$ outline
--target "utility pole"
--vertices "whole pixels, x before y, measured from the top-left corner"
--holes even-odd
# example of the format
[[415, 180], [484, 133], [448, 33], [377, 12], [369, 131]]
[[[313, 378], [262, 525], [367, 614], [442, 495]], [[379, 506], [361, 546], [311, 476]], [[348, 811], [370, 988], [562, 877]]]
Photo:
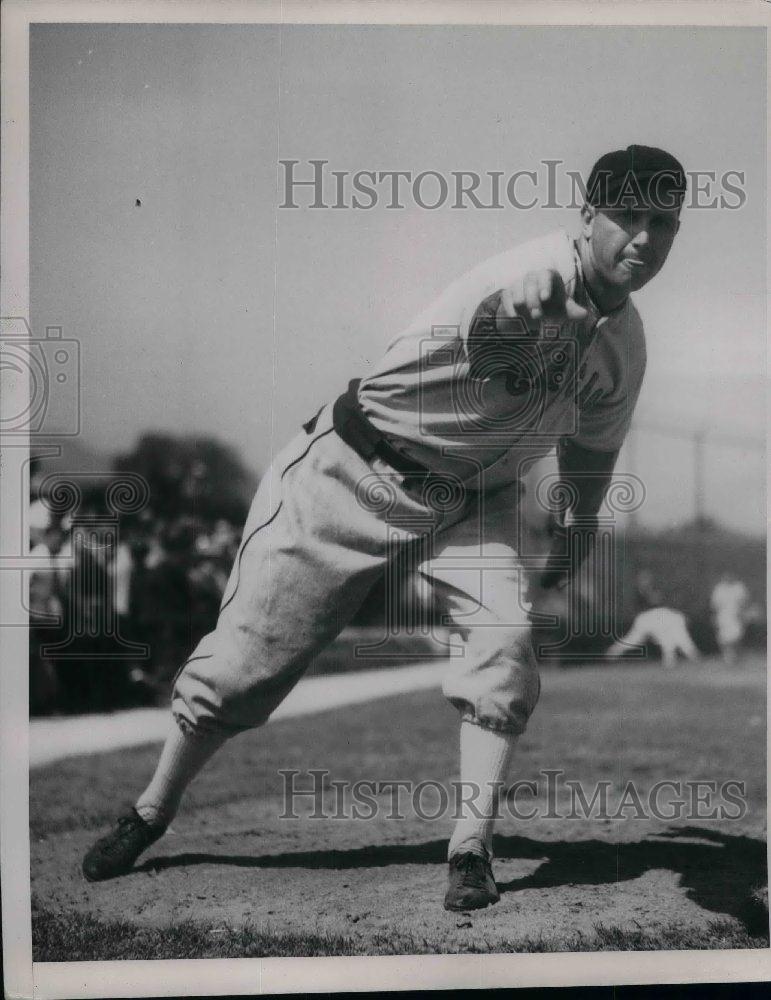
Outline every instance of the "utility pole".
[[694, 505], [696, 532], [696, 580], [702, 581], [705, 575], [706, 537], [706, 523], [705, 454], [705, 444], [706, 432], [702, 425], [693, 433], [694, 457]]
[[706, 434], [704, 428], [700, 427], [693, 433], [694, 451], [694, 508], [696, 523], [701, 527], [705, 521], [706, 515], [704, 467], [704, 448]]
[[[628, 472], [634, 476], [638, 476], [638, 431], [635, 425], [633, 424], [627, 437], [627, 458], [626, 463]], [[638, 526], [638, 518], [637, 507], [628, 514], [628, 526], [633, 532]]]

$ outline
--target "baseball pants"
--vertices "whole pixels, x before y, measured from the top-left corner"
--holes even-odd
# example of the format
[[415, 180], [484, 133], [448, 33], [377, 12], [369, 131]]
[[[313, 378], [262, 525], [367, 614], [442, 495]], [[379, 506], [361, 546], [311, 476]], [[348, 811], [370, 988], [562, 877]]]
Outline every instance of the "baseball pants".
[[415, 567], [424, 588], [429, 586], [450, 630], [459, 634], [443, 680], [443, 693], [466, 719], [486, 728], [522, 734], [540, 693], [540, 681], [532, 648], [522, 568], [512, 545], [517, 490], [508, 489], [494, 497], [460, 489], [454, 493], [435, 484], [416, 486], [376, 458], [368, 463], [338, 436], [332, 424], [332, 406], [328, 406], [274, 460], [256, 493], [224, 595], [216, 628], [202, 639], [176, 677], [171, 710], [183, 730], [234, 733], [263, 724], [301, 677], [313, 658], [349, 623], [378, 579], [405, 562]]

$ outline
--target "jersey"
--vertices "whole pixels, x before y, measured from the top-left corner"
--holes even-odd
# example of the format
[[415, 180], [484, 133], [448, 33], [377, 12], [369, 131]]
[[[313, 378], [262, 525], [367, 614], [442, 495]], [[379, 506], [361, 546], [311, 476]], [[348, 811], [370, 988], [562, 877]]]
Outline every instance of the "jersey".
[[688, 634], [685, 616], [681, 612], [665, 607], [654, 607], [642, 612], [636, 617], [631, 630], [640, 637], [637, 641], [652, 641], [664, 648], [690, 647], [691, 641]]
[[723, 580], [716, 584], [712, 592], [710, 601], [714, 616], [718, 640], [720, 644], [737, 642], [744, 636], [745, 624], [744, 616], [749, 597], [749, 593], [744, 583], [739, 580]]
[[[644, 331], [640, 317], [630, 298], [611, 314], [601, 315], [586, 289], [576, 246], [565, 232], [560, 230], [488, 259], [459, 279], [393, 341], [374, 371], [360, 382], [359, 399], [365, 414], [397, 450], [434, 471], [453, 474], [471, 486], [481, 475], [485, 489], [510, 484], [521, 478], [532, 463], [548, 454], [561, 438], [570, 437], [583, 447], [599, 451], [617, 451], [624, 441], [642, 383], [646, 360]], [[533, 270], [545, 268], [559, 272], [568, 294], [587, 310], [587, 319], [557, 327], [544, 320], [535, 336], [520, 328], [502, 332], [495, 315], [501, 292]]]
[[724, 580], [715, 585], [710, 598], [711, 605], [716, 614], [723, 614], [727, 616], [739, 617], [749, 598], [749, 593], [744, 583], [739, 580]]

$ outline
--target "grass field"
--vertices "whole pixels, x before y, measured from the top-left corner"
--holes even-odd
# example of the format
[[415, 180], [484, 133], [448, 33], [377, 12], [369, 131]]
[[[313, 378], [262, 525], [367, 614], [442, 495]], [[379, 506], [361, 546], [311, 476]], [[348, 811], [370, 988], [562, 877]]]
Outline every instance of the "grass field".
[[[78, 872], [82, 853], [92, 840], [143, 787], [156, 761], [157, 746], [63, 761], [31, 773], [31, 815], [34, 957], [36, 961], [303, 955], [768, 947], [765, 817], [765, 664], [757, 657], [730, 671], [713, 661], [665, 672], [655, 664], [544, 670], [542, 700], [518, 748], [510, 780], [538, 780], [538, 795], [517, 800], [522, 810], [538, 806], [536, 819], [503, 818], [497, 827], [495, 872], [502, 896], [499, 905], [466, 916], [442, 910], [450, 818], [420, 818], [407, 795], [399, 800], [401, 819], [392, 818], [392, 793], [376, 795], [378, 814], [373, 820], [336, 818], [336, 781], [457, 780], [457, 715], [434, 690], [271, 724], [230, 742], [195, 782], [172, 829], [125, 879], [91, 885]], [[743, 781], [746, 810], [739, 818], [686, 814], [670, 820], [620, 808], [630, 780], [644, 804], [655, 782]], [[282, 769], [298, 770], [297, 785], [308, 787], [310, 768], [329, 770], [323, 798], [327, 818], [309, 819], [312, 802], [297, 801], [295, 820], [278, 818], [284, 810]], [[611, 815], [564, 818], [571, 805], [565, 780], [580, 781], [589, 799], [595, 782], [608, 781]], [[544, 770], [563, 771], [551, 819]], [[426, 793], [422, 807], [432, 813], [439, 799]]]

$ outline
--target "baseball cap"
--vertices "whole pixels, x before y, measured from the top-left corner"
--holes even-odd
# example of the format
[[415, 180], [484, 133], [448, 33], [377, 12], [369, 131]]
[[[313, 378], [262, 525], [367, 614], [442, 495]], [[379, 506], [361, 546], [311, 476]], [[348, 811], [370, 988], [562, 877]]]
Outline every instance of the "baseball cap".
[[650, 205], [663, 209], [681, 208], [686, 191], [686, 174], [680, 162], [671, 154], [659, 148], [639, 145], [630, 145], [624, 150], [617, 150], [603, 155], [592, 168], [587, 184], [586, 199], [589, 204], [601, 208], [643, 207]]

